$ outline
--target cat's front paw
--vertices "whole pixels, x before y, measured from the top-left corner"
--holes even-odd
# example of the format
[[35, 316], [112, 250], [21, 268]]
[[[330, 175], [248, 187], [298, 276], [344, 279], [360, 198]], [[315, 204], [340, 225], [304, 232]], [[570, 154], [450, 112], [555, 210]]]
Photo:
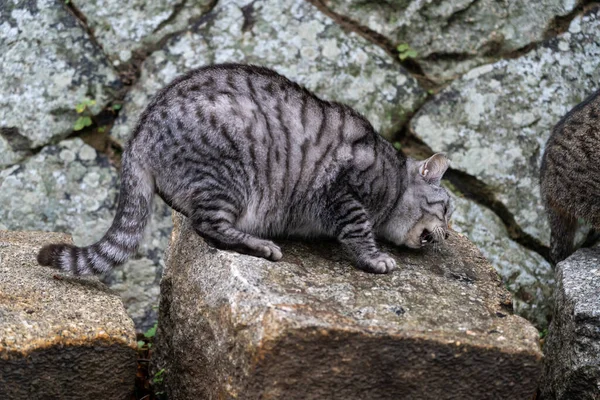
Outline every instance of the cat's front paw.
[[396, 269], [397, 265], [395, 260], [389, 255], [385, 253], [381, 253], [377, 256], [372, 258], [364, 259], [359, 260], [358, 265], [359, 268], [367, 272], [381, 274], [388, 273]]
[[267, 259], [272, 261], [276, 261], [280, 260], [283, 256], [282, 252], [279, 246], [272, 242], [273, 241], [258, 239], [254, 239], [249, 245], [249, 254]]

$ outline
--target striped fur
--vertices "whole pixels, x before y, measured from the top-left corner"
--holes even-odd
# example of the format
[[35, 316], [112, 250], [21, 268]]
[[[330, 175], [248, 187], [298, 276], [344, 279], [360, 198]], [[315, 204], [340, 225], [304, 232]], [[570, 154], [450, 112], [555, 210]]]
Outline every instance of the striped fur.
[[598, 161], [600, 156], [600, 91], [597, 91], [570, 111], [554, 128], [545, 148], [541, 165], [540, 184], [541, 192], [551, 227], [551, 260], [556, 263], [568, 257], [574, 250], [574, 240], [579, 218], [591, 224], [595, 230], [600, 230], [600, 165]]
[[123, 155], [122, 185], [117, 215], [109, 231], [98, 243], [82, 248], [64, 245], [52, 245], [41, 250], [38, 262], [74, 273], [101, 273], [125, 261], [138, 245], [148, 218], [153, 193], [157, 193], [173, 208], [189, 218], [197, 232], [214, 246], [275, 260], [282, 258], [281, 249], [266, 237], [278, 236], [336, 237], [354, 258], [358, 267], [370, 272], [385, 273], [395, 268], [394, 259], [379, 251], [375, 241], [376, 235], [398, 244], [418, 247], [443, 240], [451, 212], [450, 198], [438, 182], [449, 164], [444, 156], [436, 155], [423, 162], [407, 159], [376, 133], [368, 121], [348, 106], [322, 100], [295, 83], [268, 69], [254, 66], [229, 64], [199, 68], [177, 79], [157, 94], [142, 115]]

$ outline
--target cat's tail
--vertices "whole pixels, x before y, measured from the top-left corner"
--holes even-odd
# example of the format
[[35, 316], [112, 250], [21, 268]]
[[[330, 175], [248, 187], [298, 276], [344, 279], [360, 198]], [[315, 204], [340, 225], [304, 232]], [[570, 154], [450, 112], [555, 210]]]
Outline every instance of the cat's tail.
[[51, 244], [42, 248], [37, 256], [37, 260], [40, 265], [54, 267], [77, 275], [84, 274], [98, 274], [109, 271], [114, 267], [124, 263], [137, 248], [143, 236], [145, 227], [151, 214], [152, 200], [155, 191], [154, 180], [150, 172], [131, 157], [123, 157], [121, 188], [116, 215], [108, 231], [98, 242], [86, 247], [78, 247], [68, 244]]

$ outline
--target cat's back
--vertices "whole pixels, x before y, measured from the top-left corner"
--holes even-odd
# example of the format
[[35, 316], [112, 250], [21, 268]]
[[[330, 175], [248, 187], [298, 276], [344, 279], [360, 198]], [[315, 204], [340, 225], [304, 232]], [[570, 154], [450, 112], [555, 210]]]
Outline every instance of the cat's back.
[[242, 64], [219, 64], [196, 69], [178, 78], [157, 93], [140, 118], [132, 142], [140, 135], [155, 138], [162, 135], [151, 129], [144, 129], [150, 125], [167, 128], [165, 134], [176, 139], [180, 136], [209, 137], [217, 144], [221, 142], [231, 145], [231, 140], [235, 139], [238, 143], [255, 142], [264, 147], [276, 147], [284, 140], [287, 146], [307, 148], [311, 146], [322, 147], [335, 142], [339, 144], [352, 143], [366, 135], [377, 136], [367, 120], [348, 106], [323, 100], [302, 86], [268, 68]]

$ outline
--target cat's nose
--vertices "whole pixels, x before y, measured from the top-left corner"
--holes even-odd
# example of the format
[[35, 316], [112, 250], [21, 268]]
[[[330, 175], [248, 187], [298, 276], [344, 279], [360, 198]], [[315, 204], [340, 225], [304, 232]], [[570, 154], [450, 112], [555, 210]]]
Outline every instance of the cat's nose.
[[444, 237], [444, 238], [446, 241], [449, 237], [449, 232], [446, 231]]

